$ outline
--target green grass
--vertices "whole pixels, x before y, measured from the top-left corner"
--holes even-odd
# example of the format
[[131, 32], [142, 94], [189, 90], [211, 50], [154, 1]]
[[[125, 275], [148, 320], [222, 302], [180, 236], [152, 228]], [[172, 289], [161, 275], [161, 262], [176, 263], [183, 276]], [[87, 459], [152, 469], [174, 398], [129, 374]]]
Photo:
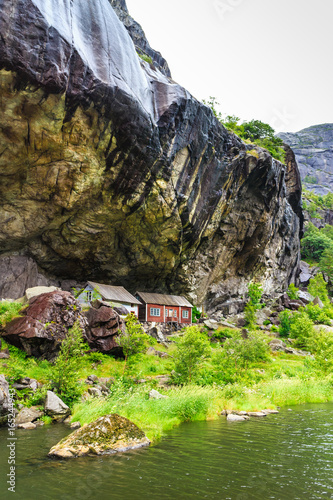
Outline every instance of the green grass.
[[1, 326], [3, 326], [7, 323], [9, 322], [16, 317], [20, 317], [19, 313], [25, 306], [21, 303], [17, 302], [1, 301], [0, 304], [0, 322]]
[[131, 420], [143, 430], [151, 441], [157, 441], [167, 431], [183, 422], [203, 420], [219, 416], [222, 402], [220, 389], [209, 387], [188, 386], [175, 388], [168, 391], [159, 391], [168, 397], [159, 400], [149, 399], [147, 387], [141, 387], [131, 390], [126, 389], [120, 385], [114, 391], [110, 397], [104, 400], [94, 398], [74, 405], [72, 421], [78, 421], [82, 424], [91, 422], [104, 415], [111, 413], [117, 413]]
[[[168, 348], [169, 358], [160, 358], [150, 355], [138, 355], [132, 358], [127, 365], [126, 376], [122, 377], [124, 362], [107, 355], [97, 354], [89, 354], [82, 357], [76, 376], [81, 380], [83, 391], [88, 387], [83, 383], [88, 375], [94, 374], [98, 377], [114, 377], [116, 382], [111, 387], [111, 393], [106, 399], [90, 398], [74, 405], [72, 420], [88, 423], [103, 415], [115, 412], [130, 419], [144, 431], [151, 441], [155, 442], [161, 438], [165, 432], [186, 421], [204, 420], [217, 417], [223, 409], [234, 409], [252, 411], [281, 406], [289, 406], [297, 404], [333, 401], [333, 375], [325, 375], [312, 359], [280, 353], [273, 354], [268, 362], [258, 362], [250, 364], [245, 370], [231, 365], [215, 365], [213, 358], [205, 361], [200, 371], [197, 384], [178, 387], [172, 386], [169, 390], [157, 389], [168, 398], [160, 400], [149, 399], [149, 391], [157, 386], [156, 376], [170, 373], [174, 366], [172, 355], [175, 347]], [[27, 376], [34, 378], [46, 385], [52, 376], [52, 366], [49, 362], [26, 357], [19, 349], [9, 347], [11, 354], [11, 360], [0, 360], [0, 372], [12, 379]], [[224, 368], [237, 372], [232, 383], [225, 383]], [[37, 393], [31, 400], [31, 404], [40, 404]], [[142, 378], [146, 379], [146, 384], [138, 384], [134, 382]], [[214, 352], [218, 351], [221, 347], [215, 347]], [[164, 350], [159, 345], [157, 350]], [[28, 399], [25, 404], [30, 404]]]

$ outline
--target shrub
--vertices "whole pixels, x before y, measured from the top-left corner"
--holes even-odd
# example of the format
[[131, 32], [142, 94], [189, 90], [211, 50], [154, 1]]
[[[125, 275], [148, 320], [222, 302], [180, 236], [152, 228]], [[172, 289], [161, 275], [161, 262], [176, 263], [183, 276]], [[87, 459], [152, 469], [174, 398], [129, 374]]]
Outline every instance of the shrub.
[[175, 381], [179, 383], [184, 383], [191, 382], [196, 375], [201, 362], [210, 355], [211, 351], [210, 345], [206, 335], [202, 333], [201, 329], [197, 326], [190, 326], [185, 329], [185, 335], [176, 342], [176, 350], [173, 355], [175, 364], [175, 371], [180, 375], [175, 377]]
[[197, 307], [195, 305], [192, 310], [192, 323], [196, 323], [198, 319], [202, 318], [201, 317], [201, 313]]
[[235, 333], [236, 332], [240, 331], [238, 330], [226, 327], [220, 327], [214, 332], [213, 336], [218, 339], [232, 338]]
[[310, 280], [308, 288], [308, 292], [314, 297], [318, 296], [323, 303], [325, 305], [329, 305], [330, 303], [327, 290], [327, 284], [323, 278], [322, 274], [318, 273], [315, 277]]
[[125, 370], [128, 358], [130, 356], [145, 352], [146, 348], [146, 342], [148, 342], [150, 338], [144, 331], [141, 325], [134, 314], [132, 313], [125, 317], [126, 327], [125, 332], [120, 332], [120, 335], [116, 339], [120, 347], [122, 347], [125, 358], [124, 370], [123, 372], [124, 374]]
[[291, 338], [296, 339], [296, 345], [300, 347], [306, 347], [309, 338], [314, 335], [315, 330], [314, 329], [314, 323], [309, 317], [306, 312], [298, 312], [293, 314], [292, 321], [290, 327], [290, 334]]
[[81, 361], [81, 356], [88, 347], [83, 341], [82, 332], [78, 320], [72, 328], [68, 330], [68, 334], [61, 344], [60, 352], [51, 371], [51, 375], [54, 389], [69, 406], [81, 396], [81, 390], [76, 373]]
[[231, 365], [233, 365], [235, 369], [246, 369], [250, 363], [269, 360], [269, 347], [267, 343], [267, 338], [260, 333], [255, 332], [251, 332], [245, 340], [239, 332], [234, 335], [232, 339], [227, 339], [223, 347], [221, 354], [217, 356], [221, 364], [224, 369]]
[[299, 289], [292, 283], [288, 286], [287, 294], [291, 300], [297, 300], [299, 297]]
[[314, 333], [314, 335], [308, 339], [307, 346], [311, 352], [315, 353], [315, 366], [326, 373], [332, 371], [333, 367], [333, 334], [322, 329], [319, 331]]
[[261, 284], [257, 283], [250, 283], [248, 286], [248, 294], [250, 299], [246, 306], [244, 310], [246, 323], [246, 326], [252, 329], [256, 327], [256, 314], [257, 310], [261, 309], [262, 304], [260, 303], [263, 291]]
[[290, 333], [290, 329], [292, 321], [293, 313], [289, 310], [286, 309], [279, 314], [280, 325], [278, 330], [281, 337], [288, 337]]
[[317, 304], [309, 303], [304, 309], [304, 310], [312, 321], [315, 323], [319, 324], [323, 324], [330, 325], [330, 319], [328, 315], [326, 314], [325, 309], [321, 309]]

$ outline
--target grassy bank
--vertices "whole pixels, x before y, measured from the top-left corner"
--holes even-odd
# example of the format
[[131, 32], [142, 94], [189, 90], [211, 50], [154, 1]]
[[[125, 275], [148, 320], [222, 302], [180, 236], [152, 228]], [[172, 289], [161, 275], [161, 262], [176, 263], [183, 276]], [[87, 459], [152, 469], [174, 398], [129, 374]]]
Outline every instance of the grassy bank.
[[[167, 357], [138, 353], [129, 357], [127, 361], [99, 353], [85, 353], [78, 351], [63, 360], [63, 364], [57, 366], [47, 361], [28, 357], [20, 350], [9, 346], [10, 359], [0, 360], [0, 370], [12, 384], [24, 377], [35, 378], [44, 385], [34, 393], [27, 390], [17, 392], [17, 403], [22, 403], [26, 406], [42, 405], [45, 398], [46, 390], [54, 390], [72, 407], [72, 420], [84, 424], [110, 413], [117, 413], [130, 419], [144, 431], [152, 442], [158, 441], [165, 432], [184, 422], [217, 418], [223, 409], [252, 411], [301, 404], [333, 401], [332, 348], [332, 335], [328, 333], [318, 335], [313, 331], [311, 323], [311, 343], [315, 339], [316, 358], [282, 353], [271, 353], [267, 343], [272, 338], [257, 331], [251, 332], [244, 340], [238, 331], [222, 331], [223, 344], [209, 342], [207, 335], [194, 327], [187, 330], [186, 334], [168, 348], [158, 346], [158, 350], [167, 352]], [[89, 375], [95, 375], [109, 385], [109, 394], [99, 397], [90, 396], [87, 392], [89, 386], [84, 382]], [[71, 370], [67, 373], [62, 385], [56, 385], [57, 376], [74, 361]], [[149, 393], [154, 387], [165, 397], [161, 399], [149, 399]], [[166, 375], [170, 378], [166, 386], [166, 380], [161, 384], [160, 377]]]

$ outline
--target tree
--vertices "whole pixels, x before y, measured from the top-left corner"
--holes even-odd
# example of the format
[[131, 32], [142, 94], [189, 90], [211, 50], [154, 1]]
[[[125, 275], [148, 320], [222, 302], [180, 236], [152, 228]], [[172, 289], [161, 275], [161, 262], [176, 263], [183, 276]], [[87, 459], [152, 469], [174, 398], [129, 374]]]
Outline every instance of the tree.
[[328, 275], [330, 282], [332, 282], [333, 280], [333, 248], [328, 248], [323, 251], [321, 258], [319, 262], [319, 266], [322, 272]]
[[190, 326], [185, 329], [185, 334], [181, 339], [177, 341], [176, 350], [174, 354], [175, 368], [176, 372], [180, 374], [180, 378], [182, 382], [191, 382], [197, 371], [201, 363], [211, 352], [209, 341], [206, 335], [202, 333], [200, 327], [196, 326]]
[[330, 304], [329, 296], [328, 298], [327, 284], [324, 279], [321, 273], [318, 273], [314, 278], [310, 279], [309, 285], [308, 287], [308, 291], [313, 297], [317, 297], [318, 296], [325, 306]]
[[149, 337], [144, 331], [141, 325], [134, 314], [132, 313], [126, 316], [125, 321], [126, 325], [125, 332], [120, 332], [116, 339], [119, 346], [122, 347], [125, 358], [125, 362], [123, 370], [123, 374], [125, 371], [128, 357], [141, 353], [145, 352], [146, 348], [146, 342], [149, 341]]
[[[252, 121], [242, 123], [243, 133], [243, 137], [250, 140], [254, 141], [259, 139], [270, 138], [274, 138], [274, 129], [270, 125], [263, 122], [259, 120], [250, 120]], [[279, 139], [281, 145], [283, 140]]]

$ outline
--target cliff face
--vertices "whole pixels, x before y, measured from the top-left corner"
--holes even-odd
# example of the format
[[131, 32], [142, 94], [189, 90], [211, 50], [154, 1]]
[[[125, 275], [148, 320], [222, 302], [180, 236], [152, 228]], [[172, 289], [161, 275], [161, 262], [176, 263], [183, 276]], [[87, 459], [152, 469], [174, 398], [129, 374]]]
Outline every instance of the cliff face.
[[278, 135], [289, 145], [295, 153], [302, 180], [308, 189], [313, 191], [317, 194], [324, 195], [333, 190], [333, 124], [322, 124], [304, 129], [296, 133], [282, 133]]
[[[15, 259], [25, 255], [30, 266], [33, 261], [39, 265], [39, 273], [58, 279], [93, 280], [125, 285], [133, 293], [137, 288], [160, 292], [185, 293], [197, 304], [204, 304], [210, 310], [230, 310], [246, 290], [246, 284], [252, 277], [262, 281], [266, 293], [282, 290], [296, 276], [299, 259], [299, 193], [294, 182], [298, 167], [292, 163], [286, 180], [286, 168], [265, 151], [243, 143], [220, 124], [209, 109], [172, 81], [155, 66], [140, 60], [130, 37], [107, 0], [44, 1], [40, 0], [0, 0], [0, 93], [0, 170], [2, 178], [0, 190], [0, 242], [3, 259]], [[125, 1], [117, 4], [126, 16]]]

